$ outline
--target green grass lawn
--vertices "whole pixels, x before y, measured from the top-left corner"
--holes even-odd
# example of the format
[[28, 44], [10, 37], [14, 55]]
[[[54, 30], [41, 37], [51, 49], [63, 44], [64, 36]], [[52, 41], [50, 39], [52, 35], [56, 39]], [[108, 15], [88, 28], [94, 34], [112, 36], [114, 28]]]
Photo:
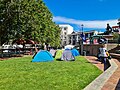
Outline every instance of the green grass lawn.
[[80, 90], [82, 89], [92, 81], [99, 75], [103, 72], [98, 69], [98, 68], [94, 66], [90, 63], [84, 58], [82, 56], [76, 57], [76, 61], [70, 62], [62, 61], [58, 61], [54, 60], [53, 62], [45, 62], [35, 63], [31, 62], [32, 58], [31, 56], [26, 56], [28, 57], [17, 58], [13, 58], [8, 60], [0, 61], [0, 90]]

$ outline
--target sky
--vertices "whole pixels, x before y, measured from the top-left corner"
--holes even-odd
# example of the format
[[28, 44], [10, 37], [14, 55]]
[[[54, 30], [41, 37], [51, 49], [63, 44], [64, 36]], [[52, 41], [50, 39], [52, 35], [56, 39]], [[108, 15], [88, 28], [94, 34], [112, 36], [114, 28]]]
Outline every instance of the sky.
[[83, 23], [83, 27], [85, 31], [93, 30], [104, 31], [107, 25], [108, 22], [111, 27], [117, 25], [118, 21], [118, 20], [120, 17], [120, 0], [43, 0], [46, 5], [50, 11], [53, 15], [53, 21], [57, 24], [69, 24], [73, 27], [75, 31], [80, 31], [82, 27], [81, 26]]

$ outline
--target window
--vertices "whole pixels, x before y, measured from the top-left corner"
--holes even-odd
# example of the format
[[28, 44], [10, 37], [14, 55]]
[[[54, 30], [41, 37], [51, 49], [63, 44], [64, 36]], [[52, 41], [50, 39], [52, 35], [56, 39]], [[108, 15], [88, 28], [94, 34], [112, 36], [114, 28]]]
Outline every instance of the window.
[[66, 45], [66, 41], [64, 41], [64, 45]]
[[67, 30], [67, 27], [64, 27], [64, 30]]
[[75, 39], [75, 35], [73, 35], [73, 39]]
[[71, 44], [71, 40], [69, 40], [69, 44]]
[[73, 45], [75, 45], [75, 40], [73, 40]]

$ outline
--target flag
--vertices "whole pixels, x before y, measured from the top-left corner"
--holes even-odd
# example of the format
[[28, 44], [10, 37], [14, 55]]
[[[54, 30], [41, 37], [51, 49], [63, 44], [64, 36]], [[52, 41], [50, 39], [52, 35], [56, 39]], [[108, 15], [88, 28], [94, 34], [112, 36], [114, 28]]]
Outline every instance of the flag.
[[80, 38], [81, 37], [83, 42], [86, 42], [86, 38], [84, 33], [82, 31], [82, 34], [80, 34]]

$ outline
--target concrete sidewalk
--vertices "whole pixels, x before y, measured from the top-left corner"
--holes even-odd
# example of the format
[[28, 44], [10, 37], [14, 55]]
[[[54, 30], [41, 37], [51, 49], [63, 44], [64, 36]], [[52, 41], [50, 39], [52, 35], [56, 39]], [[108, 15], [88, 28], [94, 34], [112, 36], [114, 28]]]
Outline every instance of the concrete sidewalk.
[[115, 63], [119, 66], [118, 67], [116, 70], [105, 84], [101, 90], [120, 90], [120, 62], [116, 59], [114, 59]]
[[101, 64], [101, 62], [97, 61], [97, 57], [93, 56], [85, 56], [86, 59], [90, 62], [97, 67], [102, 71], [104, 71], [104, 66], [105, 65]]
[[[107, 70], [105, 71], [103, 71], [104, 69], [104, 65], [100, 63], [102, 62], [97, 61], [97, 58], [93, 56], [86, 56], [86, 59], [101, 70], [104, 72], [103, 73], [102, 75], [101, 75], [94, 81], [89, 85], [88, 84], [87, 88], [84, 89], [86, 90], [97, 90], [95, 89], [100, 90], [120, 90], [120, 63], [117, 59], [113, 59], [111, 60], [114, 65]], [[95, 88], [93, 89], [93, 87], [97, 87]], [[96, 85], [97, 82], [98, 85]], [[102, 81], [103, 80], [105, 81]]]

